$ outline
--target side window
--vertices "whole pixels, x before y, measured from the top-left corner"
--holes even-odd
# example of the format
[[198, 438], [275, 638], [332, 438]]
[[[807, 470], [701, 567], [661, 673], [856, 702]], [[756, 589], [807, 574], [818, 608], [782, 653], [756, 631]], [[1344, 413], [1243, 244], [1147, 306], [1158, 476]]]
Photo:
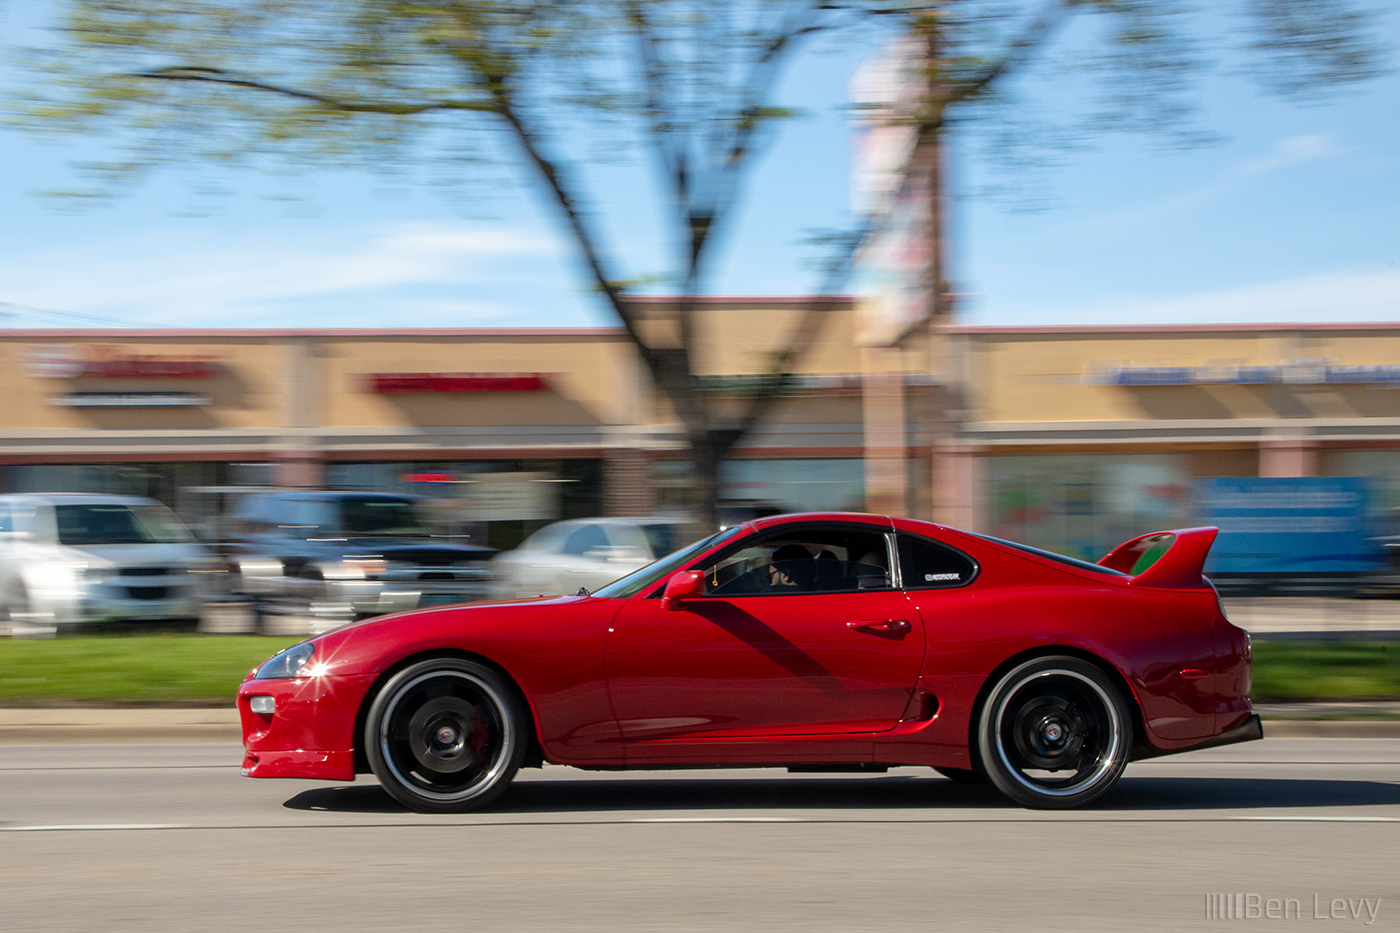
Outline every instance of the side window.
[[315, 499], [296, 499], [284, 503], [284, 511], [278, 522], [280, 526], [293, 532], [296, 536], [310, 538], [323, 536], [333, 533], [336, 525], [336, 505], [332, 502]]
[[553, 552], [558, 548], [560, 541], [570, 530], [569, 526], [557, 524], [553, 524], [540, 529], [534, 533], [522, 543], [519, 550], [530, 551]]
[[651, 561], [652, 556], [648, 540], [640, 528], [630, 524], [614, 523], [604, 527], [609, 543], [609, 555], [611, 559], [639, 562]]
[[569, 555], [578, 556], [584, 556], [588, 551], [608, 548], [609, 542], [601, 527], [594, 524], [586, 524], [573, 531], [564, 542], [562, 552]]
[[977, 566], [969, 557], [953, 549], [924, 538], [901, 533], [897, 538], [903, 585], [905, 589], [926, 589], [959, 587], [968, 583], [976, 576]]
[[890, 588], [890, 578], [885, 537], [882, 532], [851, 528], [847, 526], [817, 526], [781, 531], [747, 543], [721, 556], [705, 569], [706, 591], [711, 596], [793, 595], [816, 593], [840, 593]]

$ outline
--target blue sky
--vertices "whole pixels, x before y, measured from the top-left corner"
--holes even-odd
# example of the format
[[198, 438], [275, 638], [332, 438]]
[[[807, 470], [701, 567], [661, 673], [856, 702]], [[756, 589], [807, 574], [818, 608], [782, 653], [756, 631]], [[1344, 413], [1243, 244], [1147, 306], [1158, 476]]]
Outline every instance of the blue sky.
[[[534, 188], [525, 183], [461, 205], [431, 188], [351, 170], [291, 178], [208, 170], [164, 172], [107, 205], [75, 212], [34, 193], [73, 185], [70, 162], [93, 153], [85, 144], [45, 142], [0, 130], [0, 314], [0, 326], [46, 326], [58, 322], [211, 327], [438, 326], [569, 326], [613, 323], [584, 280], [570, 244]], [[1222, 79], [1208, 83], [1206, 125], [1228, 136], [1220, 145], [1190, 150], [1163, 149], [1160, 140], [1108, 136], [1035, 179], [1055, 196], [1048, 208], [1028, 213], [1002, 202], [959, 196], [953, 206], [953, 276], [966, 324], [1014, 324], [1400, 320], [1400, 77], [1389, 75], [1318, 106], [1300, 107], [1257, 95], [1241, 82]], [[712, 291], [733, 294], [804, 294], [815, 283], [804, 236], [842, 223], [847, 205], [849, 137], [841, 106], [860, 48], [802, 58], [785, 83], [785, 98], [806, 108], [807, 116], [786, 126], [747, 184], [747, 202], [725, 240]], [[610, 251], [625, 262], [622, 274], [641, 277], [664, 269], [665, 237], [647, 169], [615, 166], [588, 170], [605, 210]], [[969, 145], [958, 143], [952, 161], [962, 193], [981, 177]], [[28, 3], [0, 5], [0, 35], [15, 28]], [[1400, 16], [1389, 17], [1386, 32], [1400, 46]], [[31, 307], [84, 316], [64, 318], [30, 312]], [[207, 185], [229, 192], [218, 198], [199, 193]]]

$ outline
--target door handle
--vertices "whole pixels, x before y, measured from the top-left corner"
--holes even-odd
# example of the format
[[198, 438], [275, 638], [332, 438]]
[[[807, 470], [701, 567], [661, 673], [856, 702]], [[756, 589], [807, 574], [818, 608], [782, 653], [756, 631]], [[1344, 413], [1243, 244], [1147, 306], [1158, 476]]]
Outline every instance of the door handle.
[[848, 622], [848, 627], [854, 630], [879, 635], [901, 635], [910, 630], [911, 626], [907, 620], [891, 620], [877, 619], [857, 622]]

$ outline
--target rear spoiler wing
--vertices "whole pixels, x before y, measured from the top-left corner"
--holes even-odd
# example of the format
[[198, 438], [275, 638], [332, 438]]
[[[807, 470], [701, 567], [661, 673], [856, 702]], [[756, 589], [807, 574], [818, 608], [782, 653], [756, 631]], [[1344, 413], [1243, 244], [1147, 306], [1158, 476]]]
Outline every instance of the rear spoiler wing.
[[1218, 527], [1197, 527], [1147, 534], [1121, 544], [1099, 561], [1099, 565], [1133, 576], [1128, 585], [1177, 589], [1197, 589], [1209, 586], [1202, 575], [1205, 560], [1219, 531]]

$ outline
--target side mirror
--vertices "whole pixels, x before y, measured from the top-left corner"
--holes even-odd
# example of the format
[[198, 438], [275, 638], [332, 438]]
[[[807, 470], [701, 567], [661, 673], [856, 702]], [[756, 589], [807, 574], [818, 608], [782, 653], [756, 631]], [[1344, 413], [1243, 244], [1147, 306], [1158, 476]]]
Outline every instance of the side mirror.
[[678, 571], [668, 579], [662, 595], [661, 608], [667, 611], [679, 610], [681, 601], [702, 596], [704, 589], [704, 575], [701, 570]]

